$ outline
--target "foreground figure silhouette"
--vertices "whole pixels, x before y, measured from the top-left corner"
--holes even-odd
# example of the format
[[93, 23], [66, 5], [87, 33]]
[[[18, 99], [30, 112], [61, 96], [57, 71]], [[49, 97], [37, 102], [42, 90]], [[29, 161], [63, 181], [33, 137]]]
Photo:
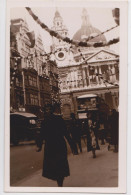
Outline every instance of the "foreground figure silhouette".
[[74, 148], [72, 140], [66, 128], [64, 121], [61, 116], [57, 116], [53, 114], [52, 110], [52, 106], [48, 104], [48, 105], [45, 106], [44, 113], [44, 120], [42, 124], [39, 142], [37, 150], [38, 152], [41, 151], [42, 145], [43, 140], [45, 140], [44, 152], [43, 169], [42, 176], [56, 181], [59, 187], [62, 187], [63, 185], [64, 178], [70, 175], [69, 166], [67, 158], [67, 148], [65, 138], [66, 138], [71, 148], [73, 154], [74, 152]]

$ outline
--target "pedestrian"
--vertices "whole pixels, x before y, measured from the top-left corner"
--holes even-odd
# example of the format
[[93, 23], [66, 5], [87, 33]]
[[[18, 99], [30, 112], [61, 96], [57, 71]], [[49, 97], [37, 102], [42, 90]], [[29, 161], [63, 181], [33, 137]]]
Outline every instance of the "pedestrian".
[[71, 113], [70, 117], [71, 115], [71, 117], [70, 132], [73, 140], [76, 146], [76, 151], [77, 155], [78, 153], [77, 144], [78, 146], [78, 147], [81, 153], [82, 153], [81, 140], [81, 129], [78, 121], [76, 120], [75, 115], [74, 113]]
[[53, 113], [53, 109], [51, 105], [47, 104], [44, 109], [44, 120], [42, 123], [41, 128], [40, 139], [39, 144], [37, 149], [38, 153], [42, 149], [42, 145], [43, 139], [45, 143], [44, 148], [44, 154], [43, 167], [42, 176], [47, 178], [50, 179], [57, 181], [57, 185], [60, 187], [64, 186], [63, 185], [64, 178], [70, 175], [69, 166], [67, 156], [67, 148], [65, 138], [66, 138], [71, 148], [73, 154], [74, 152], [74, 148], [72, 140], [66, 128], [64, 121], [61, 116], [55, 115]]
[[85, 126], [87, 137], [87, 152], [88, 152], [92, 151], [93, 157], [94, 158], [96, 158], [96, 155], [95, 150], [99, 148], [97, 148], [98, 146], [96, 141], [95, 130], [94, 132], [95, 127], [94, 129], [93, 124], [92, 116], [91, 112], [88, 111], [87, 114], [87, 119], [85, 121]]
[[95, 137], [96, 141], [96, 149], [100, 150], [100, 147], [98, 141], [98, 135], [99, 123], [98, 118], [96, 113], [95, 112], [92, 116], [92, 125]]
[[112, 113], [110, 119], [110, 123], [111, 133], [112, 143], [114, 146], [114, 150], [112, 151], [117, 152], [118, 152], [118, 144], [119, 130], [119, 113], [114, 109], [113, 108]]
[[99, 124], [100, 123], [99, 129], [99, 133], [101, 142], [101, 145], [105, 145], [105, 141], [106, 135], [105, 137], [106, 133], [105, 128], [105, 122], [103, 114], [100, 118]]

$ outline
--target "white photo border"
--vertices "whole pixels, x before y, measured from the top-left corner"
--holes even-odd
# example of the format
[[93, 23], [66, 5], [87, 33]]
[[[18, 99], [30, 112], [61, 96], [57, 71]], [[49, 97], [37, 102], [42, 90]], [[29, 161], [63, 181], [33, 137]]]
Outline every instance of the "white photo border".
[[[67, 192], [71, 193], [75, 192], [80, 193], [86, 192], [84, 193], [126, 193], [126, 168], [127, 146], [127, 95], [127, 58], [127, 28], [128, 24], [127, 15], [128, 6], [127, 1], [88, 1], [73, 0], [71, 1], [68, 0], [64, 1], [55, 1], [47, 0], [49, 1], [35, 0], [7, 0], [6, 21], [6, 85], [5, 108], [5, 186], [5, 192], [63, 192]], [[10, 29], [9, 31], [10, 25], [10, 8], [17, 7], [27, 7], [25, 6], [34, 7], [53, 7], [51, 6], [60, 7], [81, 7], [85, 6], [90, 7], [114, 7], [120, 7], [120, 77], [119, 100], [119, 143], [120, 141], [119, 148], [119, 178], [118, 187], [106, 188], [100, 188], [94, 187], [96, 188], [80, 187], [82, 188], [76, 187], [51, 188], [47, 187], [10, 187], [10, 181], [9, 183], [10, 177], [10, 144], [9, 146], [10, 140], [9, 125], [10, 121], [9, 117], [10, 103], [9, 104], [10, 96], [10, 88], [9, 84], [10, 80], [9, 70], [10, 64], [10, 35], [9, 37]]]

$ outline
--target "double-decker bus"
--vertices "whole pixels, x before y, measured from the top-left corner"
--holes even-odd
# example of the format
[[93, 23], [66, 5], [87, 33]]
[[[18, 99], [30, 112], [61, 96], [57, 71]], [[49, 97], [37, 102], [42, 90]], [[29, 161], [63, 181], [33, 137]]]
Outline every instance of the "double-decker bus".
[[87, 112], [89, 111], [93, 113], [95, 112], [100, 117], [106, 117], [107, 114], [108, 116], [109, 111], [109, 107], [104, 101], [104, 100], [97, 95], [95, 94], [87, 94], [79, 96], [77, 98], [78, 109], [77, 111], [78, 119], [86, 119], [87, 117]]
[[[89, 112], [93, 115], [91, 116], [95, 116], [97, 121], [99, 122], [99, 125], [102, 124], [104, 125], [104, 129], [108, 130], [108, 122], [109, 110], [110, 110], [108, 105], [106, 104], [104, 100], [97, 95], [95, 94], [87, 94], [77, 97], [77, 99], [78, 108], [77, 112], [79, 123], [81, 130], [81, 136], [83, 137], [84, 143], [86, 139], [86, 135], [84, 126], [85, 120], [87, 119], [87, 115]], [[101, 137], [102, 137], [100, 131], [98, 136]]]

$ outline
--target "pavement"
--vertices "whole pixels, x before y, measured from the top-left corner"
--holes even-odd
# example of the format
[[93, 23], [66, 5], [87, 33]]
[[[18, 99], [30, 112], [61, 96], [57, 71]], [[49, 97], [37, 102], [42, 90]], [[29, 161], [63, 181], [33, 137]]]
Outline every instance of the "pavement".
[[[92, 154], [91, 152], [87, 152], [86, 147], [83, 148], [83, 152], [78, 155], [69, 154], [68, 157], [69, 164], [70, 170], [70, 176], [65, 178], [63, 187], [118, 187], [118, 153], [114, 153], [111, 149], [109, 152], [107, 148], [108, 146], [107, 142], [105, 145], [100, 145], [101, 149], [96, 151], [96, 158], [92, 158]], [[31, 175], [15, 183], [13, 186], [20, 187], [57, 187], [57, 186], [56, 182], [43, 177], [42, 176], [42, 169], [38, 171], [37, 171]]]

